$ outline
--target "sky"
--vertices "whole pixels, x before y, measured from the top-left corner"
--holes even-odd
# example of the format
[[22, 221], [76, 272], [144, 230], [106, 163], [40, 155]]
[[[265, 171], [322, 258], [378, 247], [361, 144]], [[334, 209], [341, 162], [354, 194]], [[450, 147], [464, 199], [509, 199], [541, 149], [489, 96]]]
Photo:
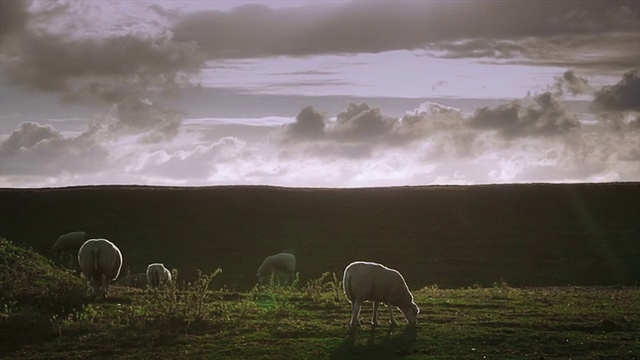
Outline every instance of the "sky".
[[0, 9], [0, 187], [28, 188], [115, 184], [190, 186], [229, 185], [268, 185], [298, 187], [358, 187], [466, 184], [614, 182], [640, 181], [640, 1], [326, 1], [47, 1], [1, 0]]

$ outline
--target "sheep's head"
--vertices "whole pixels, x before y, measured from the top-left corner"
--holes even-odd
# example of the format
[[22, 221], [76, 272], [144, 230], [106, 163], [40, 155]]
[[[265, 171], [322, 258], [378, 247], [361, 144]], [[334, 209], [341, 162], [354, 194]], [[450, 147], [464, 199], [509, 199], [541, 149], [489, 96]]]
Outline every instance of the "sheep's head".
[[405, 308], [402, 308], [401, 310], [405, 316], [406, 319], [409, 324], [416, 324], [417, 320], [417, 316], [420, 311], [420, 310], [417, 305], [413, 302], [411, 302], [409, 306]]
[[51, 251], [53, 255], [58, 256], [59, 256], [60, 259], [63, 259], [65, 253], [65, 249], [62, 247], [58, 241], [56, 241], [52, 247], [52, 249]]

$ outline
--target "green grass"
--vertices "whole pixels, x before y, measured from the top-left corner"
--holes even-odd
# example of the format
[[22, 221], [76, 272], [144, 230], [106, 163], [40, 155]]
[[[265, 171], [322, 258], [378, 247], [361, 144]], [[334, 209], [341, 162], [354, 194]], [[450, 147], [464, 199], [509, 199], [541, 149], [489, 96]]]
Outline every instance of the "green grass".
[[[249, 292], [236, 293], [224, 290], [209, 291], [212, 275], [204, 275], [194, 283], [155, 289], [143, 290], [115, 287], [110, 300], [90, 303], [76, 311], [52, 317], [49, 332], [36, 341], [24, 344], [7, 355], [15, 359], [62, 359], [85, 358], [132, 359], [149, 358], [196, 359], [351, 359], [355, 358], [378, 359], [470, 359], [485, 358], [499, 359], [534, 358], [635, 359], [640, 353], [640, 289], [636, 287], [619, 288], [587, 287], [512, 288], [503, 283], [487, 288], [441, 289], [434, 287], [413, 291], [415, 300], [422, 310], [416, 327], [402, 323], [397, 327], [389, 325], [387, 311], [381, 310], [381, 326], [374, 327], [369, 324], [372, 308], [367, 302], [361, 314], [362, 328], [349, 329], [350, 305], [341, 293], [337, 299], [333, 288], [341, 285], [327, 275], [300, 285], [281, 287], [273, 285], [257, 286]], [[319, 285], [321, 290], [310, 292], [309, 288]], [[195, 314], [189, 308], [199, 309]]]
[[[119, 289], [116, 302], [90, 304], [88, 317], [65, 323], [58, 336], [53, 339], [26, 346], [11, 355], [15, 359], [44, 359], [86, 357], [103, 357], [128, 359], [165, 357], [190, 359], [198, 358], [257, 359], [266, 358], [285, 359], [412, 358], [458, 359], [465, 358], [562, 358], [631, 359], [640, 354], [640, 289], [561, 288], [541, 289], [465, 289], [449, 290], [427, 289], [413, 292], [423, 312], [416, 327], [406, 325], [373, 327], [366, 324], [371, 311], [369, 306], [362, 314], [364, 326], [351, 332], [347, 326], [351, 308], [346, 301], [333, 305], [321, 304], [305, 299], [300, 292], [292, 297], [293, 308], [285, 314], [263, 307], [248, 294], [239, 294], [240, 298], [235, 300], [212, 299], [207, 305], [211, 311], [207, 319], [192, 323], [129, 323], [127, 302], [143, 294]], [[381, 320], [388, 320], [387, 313], [381, 312]]]

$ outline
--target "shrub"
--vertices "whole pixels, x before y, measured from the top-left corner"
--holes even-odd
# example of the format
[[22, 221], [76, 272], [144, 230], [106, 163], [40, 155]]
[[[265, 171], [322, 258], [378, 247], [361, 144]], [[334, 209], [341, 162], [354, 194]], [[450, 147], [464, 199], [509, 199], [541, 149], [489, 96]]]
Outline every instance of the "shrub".
[[318, 278], [309, 280], [306, 285], [302, 288], [302, 292], [305, 298], [318, 302], [318, 301], [322, 301], [326, 303], [339, 303], [342, 299], [342, 281], [339, 280], [335, 272], [325, 272]]
[[184, 284], [183, 290], [178, 290], [178, 274], [176, 270], [173, 271], [173, 281], [157, 288], [147, 287], [143, 293], [133, 298], [130, 310], [130, 319], [134, 324], [144, 325], [150, 322], [155, 324], [174, 325], [189, 324], [207, 319], [211, 312], [209, 307], [210, 293], [209, 287], [211, 280], [223, 271], [218, 269], [211, 274], [200, 274], [194, 282]]
[[280, 285], [275, 276], [272, 274], [267, 285], [256, 285], [250, 293], [250, 297], [257, 302], [258, 307], [262, 308], [268, 312], [266, 313], [281, 317], [291, 315], [295, 309], [292, 299], [296, 293], [296, 288], [299, 281], [299, 276], [297, 273], [292, 283], [288, 285]]

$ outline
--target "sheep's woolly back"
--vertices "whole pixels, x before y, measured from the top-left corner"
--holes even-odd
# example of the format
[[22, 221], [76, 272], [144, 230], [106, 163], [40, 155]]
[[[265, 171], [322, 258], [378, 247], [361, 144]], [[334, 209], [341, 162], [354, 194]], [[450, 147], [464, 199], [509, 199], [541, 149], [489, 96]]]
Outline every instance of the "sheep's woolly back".
[[367, 300], [379, 302], [390, 302], [399, 306], [413, 302], [413, 297], [403, 277], [398, 271], [377, 263], [358, 261], [350, 264], [345, 269], [343, 277], [343, 284], [346, 297], [352, 302], [356, 300]]
[[104, 274], [107, 279], [114, 280], [118, 277], [123, 261], [121, 252], [113, 243], [105, 239], [90, 239], [83, 244], [78, 254], [78, 261], [84, 275], [89, 279], [98, 279]]
[[290, 273], [294, 273], [296, 270], [296, 259], [294, 255], [289, 253], [280, 253], [270, 256], [266, 257], [258, 269], [257, 275], [265, 277], [271, 275], [272, 272], [277, 271], [282, 271]]
[[79, 249], [84, 243], [88, 238], [86, 233], [82, 231], [77, 231], [64, 234], [58, 237], [56, 241], [53, 246], [53, 251], [74, 250]]

